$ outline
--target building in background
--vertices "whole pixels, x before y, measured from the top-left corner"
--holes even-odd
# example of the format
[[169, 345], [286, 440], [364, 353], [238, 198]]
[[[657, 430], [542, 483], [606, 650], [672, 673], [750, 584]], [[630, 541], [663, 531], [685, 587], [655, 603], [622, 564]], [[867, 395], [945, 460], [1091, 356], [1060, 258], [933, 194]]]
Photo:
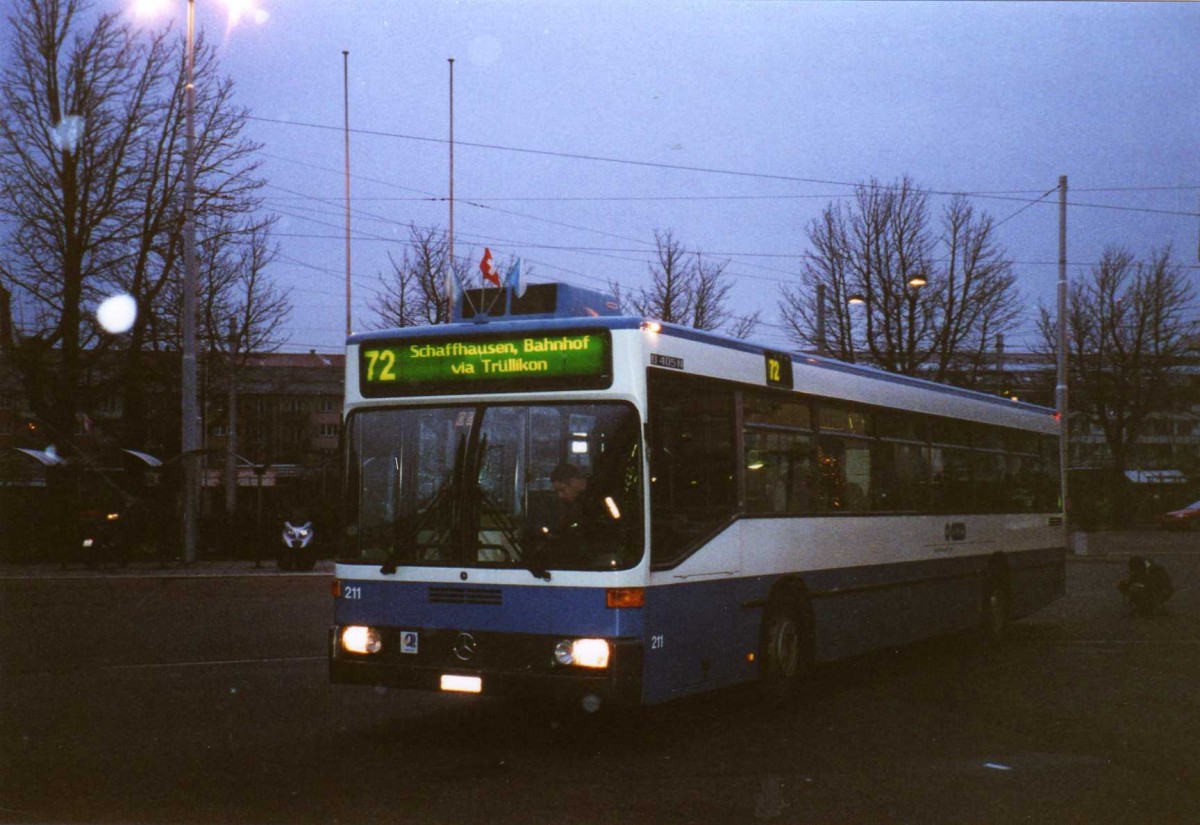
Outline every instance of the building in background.
[[[233, 370], [214, 356], [202, 366], [201, 405], [203, 420], [202, 552], [251, 556], [244, 546], [277, 531], [279, 518], [304, 514], [327, 532], [330, 548], [335, 517], [344, 356], [311, 352], [249, 355]], [[174, 543], [178, 488], [179, 418], [178, 382], [171, 380], [174, 359], [164, 355], [160, 378], [147, 391], [151, 415], [138, 452], [163, 463], [159, 467], [130, 452], [122, 442], [123, 412], [120, 392], [98, 392], [88, 411], [78, 413], [73, 434], [50, 434], [24, 398], [18, 376], [0, 365], [0, 558], [45, 558], [69, 539], [63, 513], [95, 507], [152, 510], [163, 524], [157, 534]], [[236, 398], [236, 491], [232, 516], [226, 510], [225, 480], [230, 433], [229, 398]], [[48, 455], [76, 455], [68, 470], [45, 463]], [[235, 380], [235, 393], [228, 392], [231, 374]], [[94, 376], [97, 387], [104, 387], [102, 376]]]
[[[202, 369], [201, 402], [205, 455], [202, 494], [202, 552], [230, 553], [229, 536], [244, 545], [275, 529], [281, 516], [289, 513], [316, 520], [331, 553], [338, 490], [340, 418], [344, 377], [344, 356], [311, 352], [250, 355], [234, 370], [236, 406], [236, 488], [233, 524], [226, 508], [226, 455], [230, 438], [229, 393], [230, 366], [217, 355], [207, 360]], [[1136, 497], [1135, 517], [1143, 521], [1200, 496], [1200, 406], [1183, 403], [1152, 416], [1134, 447], [1125, 491], [1113, 491], [1110, 454], [1102, 433], [1077, 408], [1073, 414], [1069, 462], [1080, 483], [1072, 485], [1075, 518], [1086, 527], [1102, 527], [1108, 499], [1123, 495]], [[90, 410], [78, 414], [71, 445], [90, 458], [89, 472], [103, 472], [134, 496], [144, 497], [152, 484], [158, 508], [173, 512], [180, 427], [178, 384], [172, 377], [179, 358], [164, 354], [158, 385], [147, 389], [152, 414], [143, 443], [146, 452], [163, 461], [162, 468], [151, 468], [121, 450], [123, 412], [119, 393], [98, 394]], [[60, 468], [32, 456], [51, 447], [66, 452], [32, 413], [22, 394], [19, 377], [0, 361], [0, 558], [27, 555], [26, 546], [47, 544], [62, 515], [39, 504]], [[997, 352], [993, 362], [977, 375], [976, 387], [1019, 400], [1053, 407], [1055, 367], [1044, 355]], [[1179, 369], [1180, 398], [1200, 398], [1200, 362]], [[107, 493], [112, 484], [76, 482], [76, 497]]]

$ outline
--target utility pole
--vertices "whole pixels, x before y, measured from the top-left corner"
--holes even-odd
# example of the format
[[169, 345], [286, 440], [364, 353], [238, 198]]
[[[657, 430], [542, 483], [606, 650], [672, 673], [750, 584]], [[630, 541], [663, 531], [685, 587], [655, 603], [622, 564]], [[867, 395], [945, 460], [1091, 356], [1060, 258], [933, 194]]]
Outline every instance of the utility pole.
[[198, 409], [197, 339], [198, 266], [196, 253], [195, 188], [196, 159], [195, 144], [194, 34], [195, 24], [194, 0], [188, 0], [186, 54], [184, 192], [184, 292], [183, 299], [181, 385], [182, 542], [184, 564], [191, 564], [196, 560], [199, 506], [199, 475], [198, 464], [200, 441]]
[[[451, 273], [453, 273], [455, 264], [454, 251], [454, 74], [453, 70], [454, 58], [448, 58], [449, 68], [449, 217], [448, 240], [448, 257], [447, 264]], [[452, 315], [453, 307], [448, 305], [446, 317], [448, 322]]]
[[227, 363], [228, 377], [227, 421], [227, 449], [225, 473], [225, 510], [231, 521], [236, 514], [237, 506], [237, 461], [236, 457], [238, 424], [237, 417], [237, 323], [235, 319], [229, 319], [229, 346]]
[[826, 329], [826, 287], [823, 282], [816, 285], [816, 300], [817, 304], [816, 309], [816, 342], [817, 354], [823, 356], [827, 356]]
[[345, 305], [346, 337], [350, 336], [352, 331], [351, 290], [351, 207], [350, 184], [350, 140], [348, 94], [348, 51], [343, 49], [344, 113], [344, 158], [345, 172], [344, 176], [345, 200]]
[[1056, 393], [1056, 404], [1061, 429], [1059, 451], [1062, 495], [1068, 535], [1070, 537], [1070, 519], [1068, 487], [1069, 463], [1069, 424], [1067, 358], [1067, 309], [1068, 295], [1067, 272], [1067, 175], [1059, 176], [1059, 249], [1057, 295], [1058, 313], [1058, 347]]

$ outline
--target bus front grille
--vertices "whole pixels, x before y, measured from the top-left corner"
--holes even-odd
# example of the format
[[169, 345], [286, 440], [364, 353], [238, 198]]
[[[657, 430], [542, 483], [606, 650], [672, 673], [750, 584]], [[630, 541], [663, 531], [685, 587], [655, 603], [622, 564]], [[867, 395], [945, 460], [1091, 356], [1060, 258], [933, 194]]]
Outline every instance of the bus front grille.
[[428, 594], [429, 603], [452, 604], [501, 605], [503, 601], [501, 589], [487, 588], [474, 588], [454, 586], [430, 586]]

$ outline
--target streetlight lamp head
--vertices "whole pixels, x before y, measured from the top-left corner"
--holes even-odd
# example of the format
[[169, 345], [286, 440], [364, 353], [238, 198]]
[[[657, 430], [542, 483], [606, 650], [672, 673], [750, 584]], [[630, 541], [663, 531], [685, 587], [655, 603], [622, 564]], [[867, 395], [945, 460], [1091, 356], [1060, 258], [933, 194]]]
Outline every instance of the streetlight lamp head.
[[927, 278], [922, 274], [917, 273], [908, 279], [908, 286], [915, 288], [919, 288], [927, 285]]
[[169, 0], [136, 0], [131, 7], [136, 16], [144, 18], [158, 17], [164, 15], [167, 9]]
[[266, 22], [269, 16], [267, 11], [259, 6], [254, 0], [223, 0], [227, 9], [229, 24], [232, 28], [246, 18], [251, 19], [258, 24], [262, 24]]
[[866, 301], [863, 295], [857, 293], [850, 295], [847, 299], [847, 304], [851, 306], [860, 306], [865, 305]]

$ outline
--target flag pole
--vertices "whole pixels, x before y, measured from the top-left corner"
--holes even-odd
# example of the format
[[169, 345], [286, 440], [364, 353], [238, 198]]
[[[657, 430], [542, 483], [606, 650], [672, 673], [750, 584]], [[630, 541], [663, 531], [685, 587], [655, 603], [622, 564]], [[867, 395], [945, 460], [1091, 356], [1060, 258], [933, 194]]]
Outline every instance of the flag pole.
[[449, 68], [449, 219], [448, 242], [448, 265], [453, 271], [454, 263], [454, 75], [453, 70], [454, 58], [448, 58]]
[[351, 209], [350, 176], [350, 144], [348, 90], [348, 50], [343, 50], [344, 112], [344, 159], [345, 173], [344, 178], [345, 200], [345, 311], [346, 337], [352, 335], [351, 268]]

